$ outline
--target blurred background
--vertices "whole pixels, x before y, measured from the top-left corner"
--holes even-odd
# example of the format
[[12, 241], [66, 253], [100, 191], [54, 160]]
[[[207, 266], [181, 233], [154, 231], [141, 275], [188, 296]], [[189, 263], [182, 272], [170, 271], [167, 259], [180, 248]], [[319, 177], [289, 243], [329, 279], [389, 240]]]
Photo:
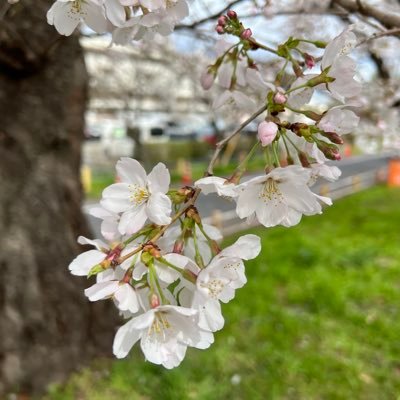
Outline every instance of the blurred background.
[[[85, 27], [71, 37], [60, 37], [45, 19], [51, 0], [22, 0], [14, 6], [0, 0], [0, 286], [0, 399], [25, 399], [397, 399], [400, 392], [400, 207], [399, 114], [400, 98], [400, 6], [397, 0], [267, 1], [192, 1], [191, 14], [171, 36], [126, 47], [110, 46], [111, 37], [94, 33]], [[126, 361], [116, 361], [110, 356], [113, 334], [120, 323], [111, 303], [88, 304], [82, 293], [88, 281], [68, 275], [67, 265], [81, 250], [75, 242], [78, 235], [98, 237], [100, 223], [86, 214], [98, 201], [104, 188], [115, 181], [115, 163], [122, 155], [136, 158], [149, 170], [160, 160], [170, 168], [173, 187], [186, 186], [202, 176], [216, 142], [232, 132], [249, 115], [226, 108], [215, 111], [210, 106], [220, 89], [202, 90], [198, 79], [205, 68], [215, 60], [217, 35], [213, 32], [216, 18], [231, 7], [259, 41], [274, 47], [291, 36], [329, 41], [352, 23], [362, 44], [351, 54], [358, 62], [357, 78], [364, 83], [358, 130], [345, 136], [341, 162], [335, 162], [344, 174], [336, 183], [317, 182], [314, 191], [337, 200], [323, 215], [305, 218], [299, 226], [290, 229], [250, 227], [236, 218], [231, 203], [213, 196], [201, 196], [198, 205], [204, 219], [222, 230], [228, 244], [246, 229], [261, 236], [263, 243], [262, 255], [247, 264], [248, 284], [238, 292], [234, 301], [223, 307], [227, 326], [215, 335], [215, 343], [207, 352], [191, 349], [180, 367], [171, 372], [145, 362], [137, 348]], [[225, 148], [214, 172], [227, 177], [252, 146], [256, 137], [257, 119]], [[276, 59], [267, 54], [253, 54], [263, 76], [272, 80], [279, 67]], [[313, 97], [309, 108], [322, 111], [331, 105], [328, 96], [318, 92]], [[263, 171], [264, 159], [260, 156], [250, 162], [248, 176]]]

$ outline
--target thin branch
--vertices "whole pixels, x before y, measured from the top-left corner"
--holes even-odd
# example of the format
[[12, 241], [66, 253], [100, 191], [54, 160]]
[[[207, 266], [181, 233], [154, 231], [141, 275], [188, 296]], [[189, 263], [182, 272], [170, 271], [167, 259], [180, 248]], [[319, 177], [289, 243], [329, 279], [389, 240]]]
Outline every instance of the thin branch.
[[268, 105], [264, 105], [255, 112], [247, 119], [230, 135], [216, 144], [216, 148], [212, 157], [209, 164], [205, 176], [209, 176], [213, 175], [213, 169], [216, 162], [220, 153], [225, 145], [229, 141], [243, 130], [246, 126], [267, 109]]
[[242, 2], [244, 0], [234, 0], [221, 10], [215, 13], [204, 18], [194, 22], [191, 24], [181, 25], [177, 25], [175, 26], [175, 30], [188, 29], [193, 29], [202, 24], [208, 22], [217, 18], [223, 14], [236, 5]]
[[372, 40], [386, 36], [399, 36], [400, 34], [400, 28], [394, 28], [396, 29], [392, 29], [381, 32], [377, 32], [365, 39], [358, 43], [357, 46], [359, 46], [363, 44]]
[[393, 12], [387, 11], [380, 8], [375, 7], [359, 0], [333, 0], [334, 3], [351, 12], [357, 12], [365, 16], [373, 18], [378, 21], [384, 26], [388, 29], [400, 28], [400, 14]]

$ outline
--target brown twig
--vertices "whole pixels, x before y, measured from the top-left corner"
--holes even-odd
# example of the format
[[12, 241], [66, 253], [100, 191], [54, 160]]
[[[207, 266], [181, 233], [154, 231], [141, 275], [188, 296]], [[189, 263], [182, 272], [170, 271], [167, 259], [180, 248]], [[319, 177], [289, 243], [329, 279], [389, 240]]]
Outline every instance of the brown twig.
[[177, 25], [175, 26], [175, 30], [188, 29], [192, 29], [204, 23], [208, 22], [217, 18], [223, 14], [236, 5], [242, 2], [244, 0], [235, 0], [230, 3], [225, 7], [221, 10], [215, 13], [197, 21], [193, 22], [192, 24], [182, 25]]
[[400, 28], [394, 28], [396, 29], [391, 29], [381, 32], [377, 32], [372, 35], [369, 37], [361, 41], [356, 45], [359, 46], [365, 43], [375, 39], [387, 36], [392, 36], [390, 35], [396, 36], [400, 35]]
[[335, 4], [340, 6], [350, 12], [357, 12], [368, 17], [371, 17], [378, 21], [384, 26], [388, 29], [399, 28], [400, 26], [400, 16], [398, 13], [387, 11], [381, 8], [375, 7], [359, 0], [333, 0]]
[[223, 147], [234, 137], [241, 132], [241, 130], [267, 109], [268, 105], [264, 105], [255, 112], [247, 119], [230, 135], [216, 144], [216, 148], [208, 166], [206, 172], [206, 176], [213, 176], [213, 168]]

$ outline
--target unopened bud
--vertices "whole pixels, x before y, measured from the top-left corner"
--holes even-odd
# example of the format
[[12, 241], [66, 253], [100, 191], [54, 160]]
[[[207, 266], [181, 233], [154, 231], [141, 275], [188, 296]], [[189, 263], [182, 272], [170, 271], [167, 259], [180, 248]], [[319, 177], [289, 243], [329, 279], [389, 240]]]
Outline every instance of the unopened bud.
[[157, 259], [161, 257], [161, 254], [159, 249], [155, 247], [153, 247], [150, 251], [150, 253], [153, 257]]
[[303, 167], [307, 168], [310, 167], [310, 163], [308, 159], [307, 154], [301, 151], [299, 151], [298, 154], [299, 159]]
[[252, 32], [250, 28], [246, 28], [241, 34], [240, 37], [243, 39], [247, 40], [251, 38], [252, 34]]
[[321, 150], [326, 157], [331, 160], [340, 160], [341, 158], [338, 147], [336, 145], [324, 142], [325, 141], [318, 141], [317, 143], [317, 147]]
[[310, 110], [306, 110], [302, 113], [304, 113], [304, 115], [311, 119], [315, 121], [319, 121], [321, 119], [321, 115], [313, 111]]
[[291, 155], [288, 154], [286, 158], [288, 166], [289, 165], [294, 165], [294, 161]]
[[220, 25], [217, 25], [215, 29], [218, 34], [224, 34], [225, 32], [224, 27]]
[[303, 123], [294, 123], [290, 125], [290, 129], [299, 137], [306, 136], [309, 131], [309, 127], [307, 124]]
[[278, 131], [278, 126], [274, 122], [268, 121], [264, 121], [259, 124], [258, 128], [258, 132], [257, 136], [260, 141], [262, 146], [264, 147], [272, 143], [276, 136]]
[[121, 282], [126, 283], [130, 283], [130, 282], [132, 278], [132, 271], [133, 273], [132, 269], [129, 269], [125, 274]]
[[227, 17], [224, 15], [223, 15], [219, 17], [217, 21], [218, 25], [221, 26], [225, 26], [227, 22]]
[[215, 75], [209, 72], [209, 71], [207, 68], [202, 74], [200, 78], [200, 82], [203, 89], [205, 90], [209, 90], [212, 86], [214, 82], [215, 78]]
[[327, 77], [327, 72], [324, 72], [322, 73], [316, 77], [311, 79], [307, 82], [307, 86], [310, 87], [314, 87], [321, 84], [333, 82], [336, 79], [328, 76]]
[[201, 218], [196, 207], [192, 206], [186, 211], [186, 215], [189, 219], [190, 218], [196, 222], [197, 224], [201, 224]]
[[315, 60], [315, 58], [307, 53], [305, 53], [304, 56], [306, 66], [310, 69], [314, 67], [316, 63]]
[[146, 265], [147, 265], [153, 260], [153, 256], [149, 253], [151, 252], [146, 251], [144, 247], [142, 254], [141, 255], [141, 262]]
[[233, 10], [229, 10], [227, 13], [228, 18], [233, 19], [237, 19], [237, 13], [234, 11]]
[[210, 245], [212, 252], [216, 255], [220, 253], [221, 251], [220, 247], [219, 246], [215, 240], [211, 240], [213, 241], [210, 241]]
[[174, 244], [173, 250], [172, 252], [174, 253], [181, 254], [183, 253], [184, 245], [184, 241], [180, 239], [178, 239]]
[[340, 135], [339, 135], [335, 132], [321, 132], [322, 135], [326, 137], [333, 143], [340, 145], [342, 145], [344, 142]]
[[152, 293], [150, 297], [150, 305], [152, 309], [156, 308], [160, 306], [160, 300], [158, 296], [154, 293]]
[[316, 47], [321, 48], [326, 48], [327, 44], [326, 42], [320, 41], [316, 40], [318, 41], [314, 41], [313, 43]]
[[278, 91], [279, 92], [276, 92], [273, 99], [274, 103], [279, 104], [285, 104], [287, 100], [287, 96], [284, 94]]

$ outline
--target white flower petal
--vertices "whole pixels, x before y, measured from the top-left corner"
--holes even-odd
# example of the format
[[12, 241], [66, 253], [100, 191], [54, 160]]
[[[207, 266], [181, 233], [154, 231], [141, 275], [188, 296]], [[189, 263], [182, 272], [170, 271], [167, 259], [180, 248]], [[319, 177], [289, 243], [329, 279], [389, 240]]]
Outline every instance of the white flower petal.
[[113, 351], [114, 355], [118, 358], [125, 358], [133, 346], [140, 338], [143, 331], [135, 329], [134, 325], [135, 323], [135, 318], [127, 322], [126, 324], [119, 328], [114, 339], [113, 346]]
[[151, 195], [148, 201], [146, 210], [148, 218], [153, 222], [158, 225], [168, 225], [171, 221], [170, 215], [172, 210], [171, 208], [172, 206], [170, 198], [166, 195], [160, 192]]
[[135, 291], [130, 284], [126, 283], [120, 285], [117, 291], [115, 292], [114, 297], [118, 304], [118, 308], [123, 311], [129, 311], [132, 313], [136, 313], [139, 309], [139, 305], [137, 295]]
[[94, 266], [100, 263], [104, 260], [106, 256], [104, 253], [97, 250], [90, 250], [79, 255], [71, 262], [68, 268], [73, 275], [82, 276], [86, 276]]
[[118, 289], [119, 283], [118, 281], [104, 281], [106, 282], [101, 282], [97, 283], [86, 289], [85, 290], [84, 292], [88, 299], [93, 302], [98, 300], [107, 298], [113, 295], [116, 290]]
[[151, 193], [153, 194], [157, 192], [165, 193], [169, 190], [170, 180], [170, 175], [168, 170], [166, 166], [162, 163], [158, 163], [153, 169], [147, 177], [148, 181], [148, 185]]
[[129, 210], [124, 212], [121, 217], [118, 227], [119, 232], [123, 235], [126, 234], [132, 234], [138, 232], [144, 225], [147, 219], [146, 208], [144, 204], [140, 206]]
[[218, 256], [235, 257], [246, 260], [251, 260], [258, 256], [261, 250], [261, 241], [259, 237], [253, 234], [249, 234], [240, 237], [235, 243], [230, 246], [225, 248], [221, 252]]
[[134, 159], [126, 157], [122, 157], [117, 163], [116, 167], [118, 176], [121, 180], [121, 182], [127, 183], [132, 184], [130, 183], [136, 184], [141, 187], [146, 187], [147, 177], [146, 173], [144, 169], [138, 161]]

